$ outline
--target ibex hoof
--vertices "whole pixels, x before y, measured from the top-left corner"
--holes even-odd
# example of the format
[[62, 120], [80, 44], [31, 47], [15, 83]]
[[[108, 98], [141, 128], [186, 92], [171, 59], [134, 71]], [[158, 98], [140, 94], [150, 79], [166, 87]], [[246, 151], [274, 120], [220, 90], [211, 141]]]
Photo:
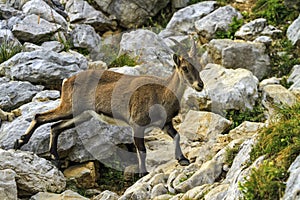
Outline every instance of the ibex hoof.
[[149, 174], [149, 172], [142, 172], [144, 173], [139, 173], [139, 178], [141, 178]]
[[61, 168], [61, 164], [60, 160], [51, 160], [51, 163], [59, 169]]
[[14, 144], [14, 149], [16, 150], [20, 149], [22, 145], [19, 140], [20, 139], [17, 139]]
[[187, 166], [191, 163], [190, 162], [187, 158], [182, 158], [178, 160], [178, 163], [182, 166]]

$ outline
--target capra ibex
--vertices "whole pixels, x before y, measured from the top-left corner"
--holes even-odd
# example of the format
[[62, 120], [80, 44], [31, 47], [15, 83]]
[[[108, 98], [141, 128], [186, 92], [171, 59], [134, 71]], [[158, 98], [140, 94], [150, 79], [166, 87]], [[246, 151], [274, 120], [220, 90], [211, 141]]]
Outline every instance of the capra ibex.
[[97, 115], [103, 115], [112, 119], [120, 120], [131, 126], [133, 131], [134, 143], [137, 149], [140, 176], [144, 176], [147, 172], [145, 164], [146, 154], [146, 150], [144, 142], [144, 133], [146, 129], [153, 126], [157, 126], [166, 131], [175, 140], [175, 156], [180, 165], [188, 165], [189, 161], [183, 154], [180, 147], [180, 136], [174, 128], [172, 124], [172, 118], [178, 114], [180, 109], [180, 101], [187, 85], [200, 92], [203, 88], [203, 83], [199, 75], [199, 71], [186, 59], [181, 56], [174, 54], [173, 59], [175, 63], [175, 69], [173, 73], [170, 77], [165, 79], [152, 76], [136, 76], [126, 75], [110, 71], [89, 70], [81, 72], [71, 77], [64, 81], [62, 86], [61, 103], [56, 109], [36, 115], [30, 126], [24, 135], [15, 142], [15, 149], [18, 149], [28, 142], [34, 131], [42, 124], [53, 122], [58, 122], [51, 126], [50, 149], [51, 158], [58, 161], [59, 157], [57, 150], [57, 142], [59, 134], [64, 130], [72, 128], [76, 125], [88, 120]]

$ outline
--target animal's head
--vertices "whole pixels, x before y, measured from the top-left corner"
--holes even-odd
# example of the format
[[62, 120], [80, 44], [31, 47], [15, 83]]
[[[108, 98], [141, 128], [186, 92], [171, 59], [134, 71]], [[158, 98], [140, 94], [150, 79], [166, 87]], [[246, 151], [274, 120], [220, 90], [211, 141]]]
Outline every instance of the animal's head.
[[192, 64], [186, 59], [181, 56], [174, 54], [173, 57], [173, 59], [175, 63], [175, 67], [181, 78], [184, 83], [185, 83], [199, 92], [202, 91], [202, 90], [204, 86], [203, 82], [200, 77], [199, 72], [195, 67], [193, 64]]

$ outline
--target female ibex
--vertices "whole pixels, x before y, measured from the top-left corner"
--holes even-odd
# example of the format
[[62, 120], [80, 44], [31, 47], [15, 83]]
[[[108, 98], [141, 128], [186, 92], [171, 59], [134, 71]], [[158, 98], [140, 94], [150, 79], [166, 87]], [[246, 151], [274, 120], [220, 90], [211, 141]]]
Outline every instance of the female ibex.
[[203, 88], [203, 83], [199, 75], [199, 71], [186, 59], [181, 56], [174, 55], [175, 69], [172, 75], [168, 78], [164, 79], [152, 76], [136, 76], [126, 75], [110, 71], [88, 70], [71, 77], [64, 81], [62, 86], [61, 103], [57, 108], [41, 114], [37, 114], [25, 134], [15, 142], [15, 149], [18, 149], [28, 142], [34, 131], [42, 124], [59, 121], [51, 126], [50, 149], [51, 158], [58, 161], [57, 142], [59, 134], [63, 131], [72, 128], [76, 125], [88, 120], [95, 116], [103, 115], [112, 119], [120, 120], [131, 126], [133, 131], [134, 143], [137, 149], [139, 164], [139, 172], [141, 177], [147, 173], [145, 164], [146, 154], [146, 150], [144, 142], [144, 133], [147, 128], [154, 126], [158, 126], [167, 132], [175, 140], [175, 154], [176, 158], [181, 165], [188, 165], [189, 161], [183, 154], [180, 147], [180, 136], [174, 128], [172, 124], [172, 118], [178, 114], [180, 107], [180, 101], [187, 84], [200, 92]]

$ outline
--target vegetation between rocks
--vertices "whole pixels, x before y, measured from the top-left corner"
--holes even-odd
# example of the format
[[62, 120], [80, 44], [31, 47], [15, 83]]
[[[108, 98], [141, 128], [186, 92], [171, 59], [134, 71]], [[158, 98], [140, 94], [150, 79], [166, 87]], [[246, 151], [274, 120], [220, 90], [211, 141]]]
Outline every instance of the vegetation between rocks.
[[257, 169], [253, 169], [249, 177], [245, 183], [240, 184], [240, 189], [244, 195], [244, 199], [250, 200], [255, 199], [280, 199], [283, 195], [285, 188], [285, 183], [289, 175], [287, 171], [289, 167], [299, 154], [300, 150], [300, 103], [298, 103], [291, 107], [280, 107], [276, 108], [278, 114], [275, 122], [263, 130], [259, 136], [257, 144], [254, 147], [250, 155], [250, 160], [249, 164], [253, 163], [259, 156], [265, 155], [265, 161]]
[[18, 53], [22, 51], [22, 47], [18, 45], [15, 45], [14, 42], [11, 42], [6, 39], [5, 39], [0, 46], [0, 63], [2, 63], [4, 62]]

